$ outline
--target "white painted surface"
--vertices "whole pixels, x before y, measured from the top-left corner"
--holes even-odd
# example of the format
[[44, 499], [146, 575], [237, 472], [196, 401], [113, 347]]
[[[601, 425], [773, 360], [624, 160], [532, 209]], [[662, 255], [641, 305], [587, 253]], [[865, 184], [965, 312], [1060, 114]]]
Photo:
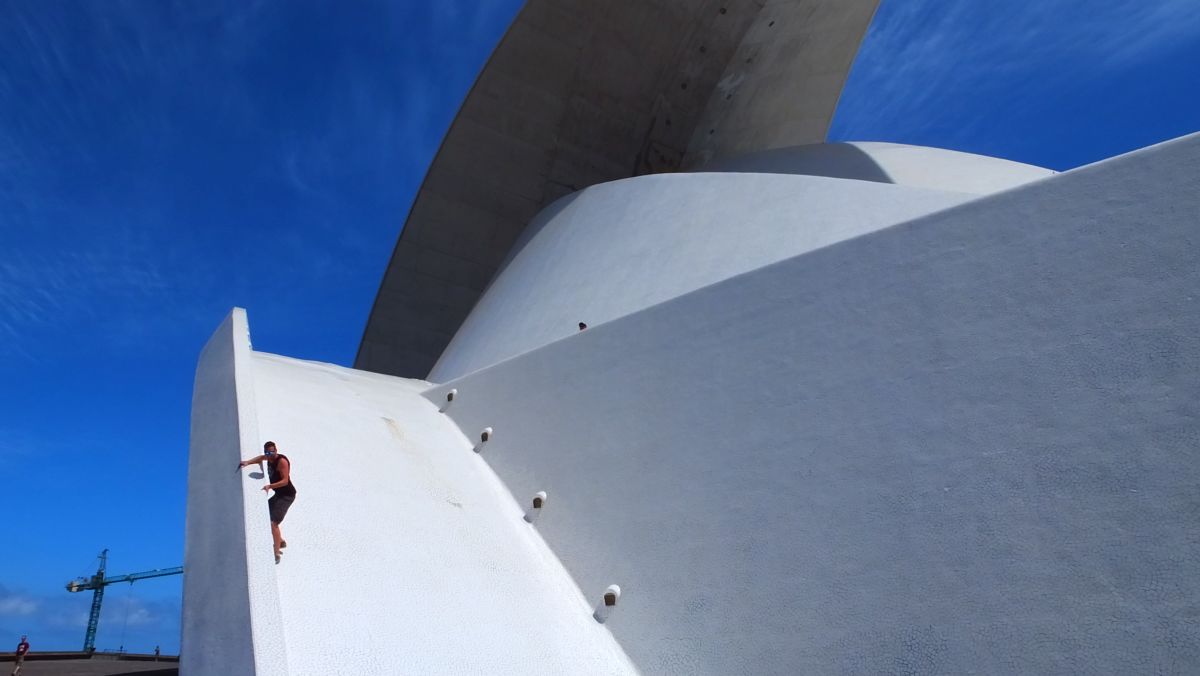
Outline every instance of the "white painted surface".
[[[288, 545], [276, 573], [291, 676], [335, 674], [635, 674], [608, 630], [591, 619], [591, 606], [531, 525], [523, 521], [523, 511], [449, 419], [419, 395], [429, 384], [264, 354], [252, 355], [259, 443], [271, 438], [289, 458], [298, 495], [281, 528]], [[260, 490], [255, 497], [266, 534], [266, 497]], [[270, 543], [262, 542], [262, 555], [270, 557]]]
[[194, 386], [189, 461], [184, 586], [180, 670], [186, 676], [238, 674], [273, 676], [288, 674], [267, 514], [260, 508], [261, 482], [250, 477], [251, 469], [236, 471], [239, 460], [258, 453], [254, 382], [250, 374], [251, 349], [245, 311], [236, 307], [207, 342], [199, 359]]
[[920, 188], [984, 195], [1014, 188], [1054, 175], [1053, 170], [1002, 159], [937, 148], [878, 142], [851, 142], [844, 143], [812, 144], [767, 150], [718, 161], [704, 167], [701, 171], [771, 173], [820, 176], [888, 183]]
[[510, 259], [467, 318], [429, 376], [432, 381], [442, 382], [575, 333], [581, 320], [592, 327], [690, 291], [785, 258], [851, 238], [967, 201], [972, 196], [882, 184], [805, 176], [700, 173], [644, 176], [594, 186], [561, 199], [541, 213], [514, 248]]
[[[470, 433], [492, 424], [498, 433], [482, 456], [517, 496], [544, 490], [554, 497], [537, 526], [592, 602], [613, 582], [625, 591], [606, 623], [642, 672], [660, 674], [988, 673], [1191, 674], [1200, 669], [1200, 579], [1194, 574], [1200, 557], [1197, 446], [1200, 442], [1200, 136], [1195, 135], [792, 258], [592, 328], [427, 391], [435, 403], [453, 386], [459, 393], [447, 414]], [[527, 323], [518, 306], [566, 292], [516, 285], [511, 322]], [[534, 243], [541, 258], [520, 262], [524, 270], [556, 267], [559, 249]], [[613, 232], [610, 247], [637, 252]], [[633, 254], [630, 268], [651, 263]]]

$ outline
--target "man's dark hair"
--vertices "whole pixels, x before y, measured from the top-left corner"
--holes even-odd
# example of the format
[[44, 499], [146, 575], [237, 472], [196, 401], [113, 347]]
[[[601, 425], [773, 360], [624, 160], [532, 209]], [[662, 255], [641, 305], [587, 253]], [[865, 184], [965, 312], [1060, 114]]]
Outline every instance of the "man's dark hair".
[[579, 330], [583, 330], [587, 328], [587, 324], [583, 322], [579, 322], [578, 324]]
[[264, 450], [269, 449], [276, 449], [276, 445], [275, 442], [271, 441], [267, 441], [264, 445]]

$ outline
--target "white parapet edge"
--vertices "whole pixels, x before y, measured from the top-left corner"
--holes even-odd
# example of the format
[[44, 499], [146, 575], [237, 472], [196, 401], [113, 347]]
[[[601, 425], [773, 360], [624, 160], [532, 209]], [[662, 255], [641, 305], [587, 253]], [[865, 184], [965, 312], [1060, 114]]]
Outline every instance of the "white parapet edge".
[[197, 368], [193, 396], [189, 466], [180, 672], [189, 676], [236, 673], [257, 676], [286, 676], [288, 670], [280, 605], [272, 550], [269, 518], [258, 467], [237, 468], [239, 460], [260, 454], [248, 321], [244, 308], [234, 308], [202, 349]]

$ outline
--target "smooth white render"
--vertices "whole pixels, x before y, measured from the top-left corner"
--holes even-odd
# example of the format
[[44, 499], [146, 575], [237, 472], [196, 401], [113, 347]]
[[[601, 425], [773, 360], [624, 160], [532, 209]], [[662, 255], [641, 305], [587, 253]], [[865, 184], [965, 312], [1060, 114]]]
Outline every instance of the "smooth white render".
[[235, 471], [245, 448], [253, 448], [258, 438], [251, 348], [245, 311], [235, 307], [206, 344], [199, 358], [194, 387], [190, 439], [180, 668], [183, 674], [243, 674], [249, 676], [285, 676], [288, 672], [276, 581], [266, 515], [260, 508], [257, 482]]
[[507, 261], [428, 375], [431, 380], [440, 383], [572, 334], [580, 321], [591, 327], [765, 265], [969, 201], [972, 195], [826, 177], [733, 173], [692, 173], [643, 176], [596, 185], [561, 199], [540, 214], [521, 237]]
[[[1200, 139], [1198, 133], [780, 261], [605, 323], [435, 387], [425, 395], [437, 402], [450, 387], [458, 393], [448, 413], [464, 431], [495, 430], [483, 457], [516, 495], [545, 490], [550, 498], [536, 525], [583, 590], [620, 584], [621, 602], [605, 624], [645, 674], [1192, 674], [1200, 672], [1200, 576], [1200, 501]], [[633, 246], [614, 237], [612, 249]]]
[[[250, 352], [244, 316], [237, 310], [206, 346], [198, 368], [193, 413], [184, 609], [183, 674], [756, 674], [919, 673], [924, 674], [1195, 673], [1200, 665], [1199, 562], [1200, 410], [1200, 134], [979, 198], [851, 179], [751, 174], [640, 178], [592, 188], [545, 214], [449, 348], [445, 369], [466, 374], [436, 385]], [[283, 528], [290, 545], [280, 566], [271, 566], [263, 479], [233, 470], [236, 458], [256, 454], [270, 438], [292, 459], [299, 497]]]
[[741, 172], [807, 175], [887, 183], [912, 187], [985, 195], [1007, 190], [1054, 175], [1056, 171], [1013, 161], [938, 148], [879, 142], [850, 142], [801, 145], [761, 151], [712, 163], [701, 170], [708, 172]]
[[[606, 627], [592, 619], [593, 604], [580, 593], [513, 499], [451, 421], [420, 395], [428, 383], [252, 352], [245, 342], [236, 369], [204, 359], [197, 377], [197, 412], [210, 409], [202, 383], [236, 380], [253, 398], [239, 397], [239, 409], [222, 402], [223, 413], [239, 415], [257, 435], [240, 440], [242, 458], [259, 454], [263, 441], [273, 440], [291, 461], [298, 497], [282, 526], [288, 544], [281, 564], [273, 566], [264, 480], [253, 467], [235, 473], [238, 448], [232, 439], [219, 447], [193, 444], [189, 489], [188, 571], [214, 571], [206, 586], [192, 585], [186, 590], [183, 674], [189, 675], [283, 673], [294, 676], [334, 674], [504, 674], [547, 673], [636, 674]], [[253, 639], [253, 657], [220, 660], [220, 640], [227, 635]], [[192, 514], [226, 525], [223, 536], [194, 541]], [[244, 569], [231, 560], [213, 560], [217, 552], [230, 547], [244, 554], [254, 573], [247, 589]], [[232, 334], [227, 322], [213, 339], [214, 343], [246, 341], [243, 313], [242, 330]], [[228, 418], [200, 415], [194, 422], [218, 430], [231, 428]], [[187, 614], [222, 619], [221, 627], [186, 621]], [[259, 634], [259, 625], [283, 619], [273, 633]], [[198, 659], [198, 647], [217, 652], [212, 659]]]

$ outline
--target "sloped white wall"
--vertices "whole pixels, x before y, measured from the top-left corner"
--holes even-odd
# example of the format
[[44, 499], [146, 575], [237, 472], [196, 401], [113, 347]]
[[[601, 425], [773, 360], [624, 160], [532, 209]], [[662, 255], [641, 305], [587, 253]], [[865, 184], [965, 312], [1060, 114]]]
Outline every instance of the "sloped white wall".
[[490, 425], [495, 433], [481, 454], [517, 496], [545, 490], [551, 497], [536, 525], [587, 595], [618, 583], [624, 593], [607, 623], [641, 671], [652, 674], [923, 673], [1195, 673], [1200, 667], [1199, 515], [1200, 433], [1200, 136], [1192, 136], [799, 256], [644, 310], [429, 390], [427, 397], [440, 403], [451, 386], [459, 393], [447, 412], [469, 436]]
[[706, 173], [643, 176], [594, 186], [555, 202], [535, 220], [432, 370], [429, 379], [439, 383], [572, 334], [580, 321], [594, 326], [701, 287], [782, 259], [968, 201], [972, 196], [891, 185], [805, 176]]
[[[252, 358], [259, 430], [289, 456], [298, 496], [281, 527], [288, 544], [276, 572], [291, 675], [298, 676], [337, 674], [372, 676], [458, 674], [574, 674], [625, 676], [636, 673], [607, 629], [591, 620], [591, 607], [532, 527], [522, 519], [522, 511], [452, 423], [419, 394], [429, 383], [255, 352]], [[253, 502], [265, 515], [266, 499], [260, 491]]]
[[199, 359], [194, 386], [190, 437], [180, 672], [185, 676], [244, 674], [252, 676], [283, 676], [288, 670], [275, 575], [268, 514], [261, 496], [261, 476], [254, 467], [237, 471], [238, 461], [260, 453], [251, 367], [251, 348], [245, 311], [236, 307], [208, 341]]
[[[592, 619], [592, 600], [584, 597], [509, 494], [455, 426], [420, 394], [429, 383], [252, 352], [245, 312], [235, 308], [201, 352], [194, 393], [189, 478], [181, 671], [185, 676], [217, 674], [262, 675], [524, 674], [530, 672], [629, 675], [637, 672], [607, 629]], [[264, 477], [257, 467], [237, 468], [240, 459], [256, 455], [268, 437], [290, 458], [299, 496], [282, 525], [289, 544], [279, 565], [274, 564]]]

